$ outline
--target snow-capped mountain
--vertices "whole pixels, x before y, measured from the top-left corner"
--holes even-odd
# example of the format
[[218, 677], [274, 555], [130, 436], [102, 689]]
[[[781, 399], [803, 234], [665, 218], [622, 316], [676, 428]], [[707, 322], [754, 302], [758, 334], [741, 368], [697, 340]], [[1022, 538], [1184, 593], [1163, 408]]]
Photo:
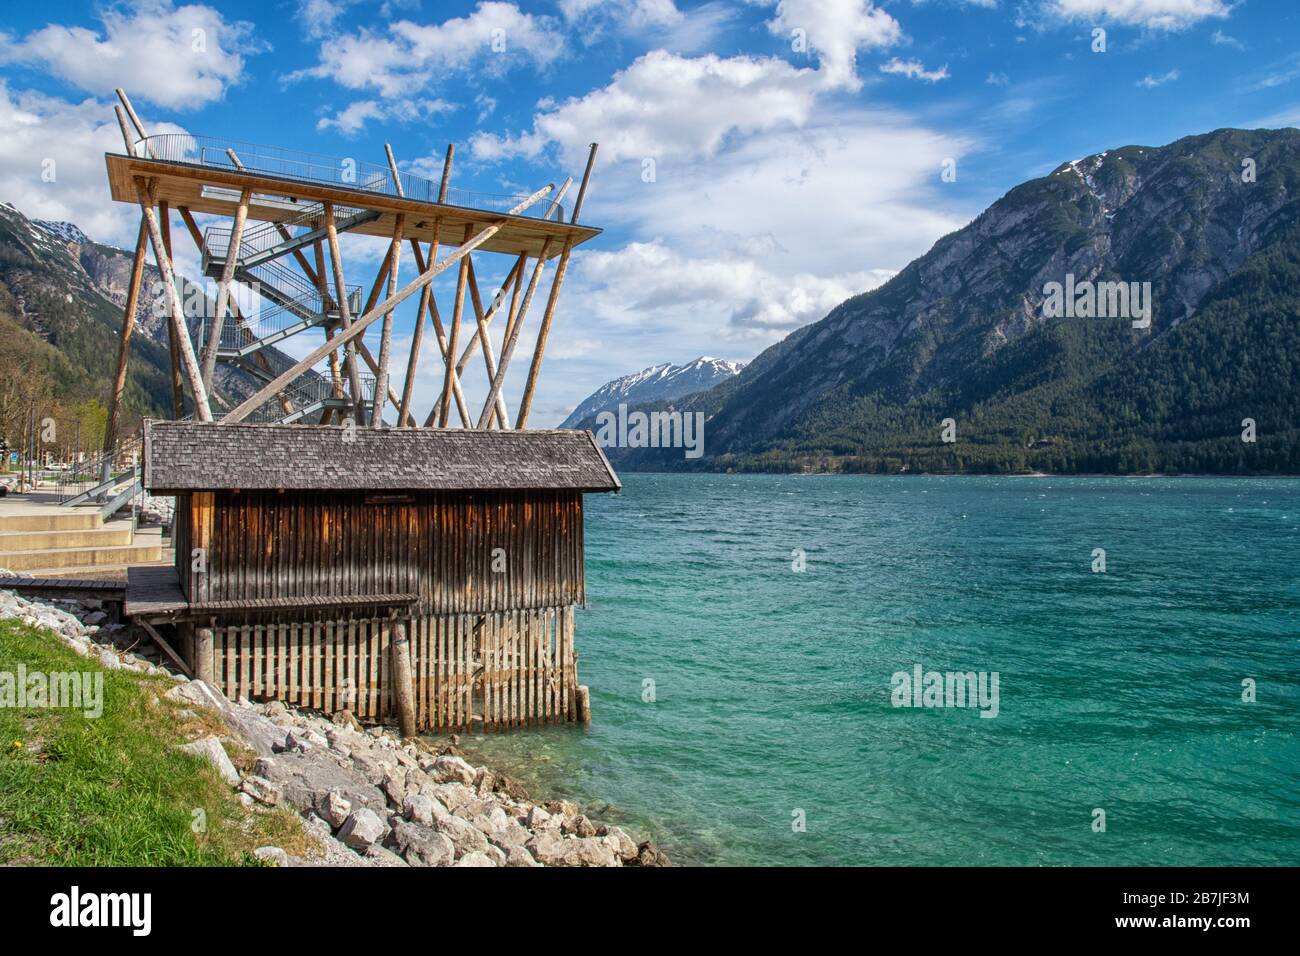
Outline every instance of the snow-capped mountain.
[[65, 242], [90, 245], [91, 241], [76, 224], [65, 221], [55, 221], [36, 219], [32, 219], [31, 223], [45, 232]]
[[664, 363], [608, 382], [578, 405], [559, 427], [572, 428], [605, 410], [616, 410], [619, 405], [671, 399], [707, 389], [738, 374], [746, 365], [742, 363], [702, 356], [684, 365]]

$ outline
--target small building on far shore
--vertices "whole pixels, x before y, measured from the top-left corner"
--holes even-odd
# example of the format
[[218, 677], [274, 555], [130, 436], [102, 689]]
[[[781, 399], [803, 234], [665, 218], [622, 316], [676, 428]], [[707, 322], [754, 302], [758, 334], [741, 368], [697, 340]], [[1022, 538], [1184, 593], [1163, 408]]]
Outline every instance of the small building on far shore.
[[170, 625], [189, 668], [233, 698], [274, 699], [331, 713], [347, 708], [363, 721], [399, 720], [407, 730], [485, 729], [586, 719], [586, 688], [579, 685], [574, 637], [574, 609], [584, 603], [583, 494], [618, 491], [621, 483], [589, 432], [556, 430], [385, 429], [173, 422], [145, 423], [142, 483], [152, 495], [175, 495], [175, 568], [132, 568], [125, 611], [161, 632]]

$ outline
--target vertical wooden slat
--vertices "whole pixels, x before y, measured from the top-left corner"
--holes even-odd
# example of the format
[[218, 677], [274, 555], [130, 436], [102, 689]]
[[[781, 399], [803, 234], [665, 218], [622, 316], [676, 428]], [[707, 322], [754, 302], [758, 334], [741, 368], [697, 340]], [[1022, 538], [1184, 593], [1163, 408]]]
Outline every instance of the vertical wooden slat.
[[379, 699], [379, 681], [380, 677], [378, 656], [379, 652], [379, 636], [375, 621], [369, 620], [365, 622], [368, 634], [368, 651], [369, 655], [367, 680], [368, 706], [372, 719], [378, 719], [381, 714]]
[[460, 728], [461, 708], [460, 683], [461, 669], [461, 646], [460, 615], [453, 615], [449, 622], [451, 629], [450, 637], [451, 647], [451, 659], [452, 673], [450, 683], [452, 712], [450, 719], [450, 726], [455, 729]]
[[249, 626], [245, 625], [240, 628], [239, 669], [239, 682], [237, 688], [236, 700], [242, 697], [248, 697], [251, 686], [251, 630]]
[[296, 705], [301, 705], [299, 694], [300, 683], [298, 671], [300, 626], [297, 622], [290, 626], [287, 636], [288, 650], [288, 699]]
[[359, 719], [370, 717], [368, 684], [369, 662], [369, 650], [367, 640], [367, 621], [358, 619], [355, 623], [356, 664], [355, 687], [355, 693], [356, 713]]
[[277, 698], [288, 702], [288, 685], [287, 664], [289, 623], [283, 623], [276, 626], [275, 648], [276, 690]]
[[318, 622], [313, 622], [311, 629], [311, 671], [312, 703], [313, 709], [323, 709], [322, 668], [322, 625]]
[[236, 682], [235, 666], [236, 656], [232, 651], [231, 629], [227, 627], [216, 629], [219, 634], [224, 658], [224, 682], [223, 691], [229, 699], [234, 700], [237, 696], [235, 692]]
[[252, 626], [252, 677], [250, 699], [256, 699], [264, 693], [264, 656], [263, 652], [264, 628], [261, 624]]

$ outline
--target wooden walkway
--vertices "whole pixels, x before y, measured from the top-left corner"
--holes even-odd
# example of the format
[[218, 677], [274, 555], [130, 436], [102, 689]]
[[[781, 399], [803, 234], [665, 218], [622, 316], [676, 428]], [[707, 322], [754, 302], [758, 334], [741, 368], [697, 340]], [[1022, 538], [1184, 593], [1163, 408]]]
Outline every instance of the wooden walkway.
[[91, 597], [103, 600], [123, 600], [127, 588], [122, 581], [20, 576], [0, 576], [0, 590], [10, 590], [26, 596], [49, 597]]
[[189, 605], [182, 594], [176, 569], [172, 566], [132, 566], [128, 571], [124, 612], [127, 616], [144, 618], [173, 616], [178, 612], [188, 609]]

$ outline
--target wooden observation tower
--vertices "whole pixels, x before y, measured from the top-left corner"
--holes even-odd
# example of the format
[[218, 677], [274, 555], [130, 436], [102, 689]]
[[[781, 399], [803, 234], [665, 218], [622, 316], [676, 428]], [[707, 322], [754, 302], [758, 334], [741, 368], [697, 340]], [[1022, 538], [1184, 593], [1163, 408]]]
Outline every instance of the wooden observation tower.
[[[169, 310], [173, 418], [185, 418], [185, 391], [195, 421], [337, 423], [350, 417], [355, 425], [487, 429], [526, 428], [571, 251], [601, 231], [578, 223], [596, 152], [594, 143], [567, 221], [563, 204], [573, 178], [525, 196], [494, 196], [451, 188], [454, 145], [447, 148], [440, 183], [400, 171], [388, 145], [385, 166], [184, 133], [149, 136], [122, 90], [117, 111], [126, 153], [105, 155], [112, 199], [139, 205], [141, 216], [104, 448], [110, 455], [117, 441], [126, 366], [147, 250], [151, 247], [162, 277]], [[186, 317], [173, 271], [171, 213], [177, 213], [201, 255], [205, 274], [219, 282], [214, 313]], [[554, 265], [518, 409], [512, 423], [503, 388], [532, 305]], [[365, 296], [341, 256], [340, 237], [346, 234], [386, 239], [387, 250]], [[433, 330], [443, 385], [433, 407], [420, 421], [411, 407], [428, 326]], [[418, 295], [418, 317], [405, 364], [393, 367], [393, 310]], [[213, 384], [218, 362], [240, 367], [258, 382], [257, 392], [242, 401], [227, 400]], [[479, 288], [475, 253], [508, 256], [506, 279], [488, 300]], [[323, 341], [300, 361], [288, 362], [270, 347], [313, 330]], [[482, 405], [472, 404], [461, 379], [479, 351], [487, 383]], [[449, 309], [439, 309], [431, 280], [455, 269], [455, 292]], [[241, 315], [232, 284], [252, 287], [260, 304], [257, 316]], [[200, 229], [195, 214], [226, 216], [231, 221]], [[414, 278], [400, 282], [404, 246], [414, 263]], [[504, 329], [499, 356], [492, 345], [493, 320]], [[364, 336], [377, 325], [378, 345], [368, 345]]]

